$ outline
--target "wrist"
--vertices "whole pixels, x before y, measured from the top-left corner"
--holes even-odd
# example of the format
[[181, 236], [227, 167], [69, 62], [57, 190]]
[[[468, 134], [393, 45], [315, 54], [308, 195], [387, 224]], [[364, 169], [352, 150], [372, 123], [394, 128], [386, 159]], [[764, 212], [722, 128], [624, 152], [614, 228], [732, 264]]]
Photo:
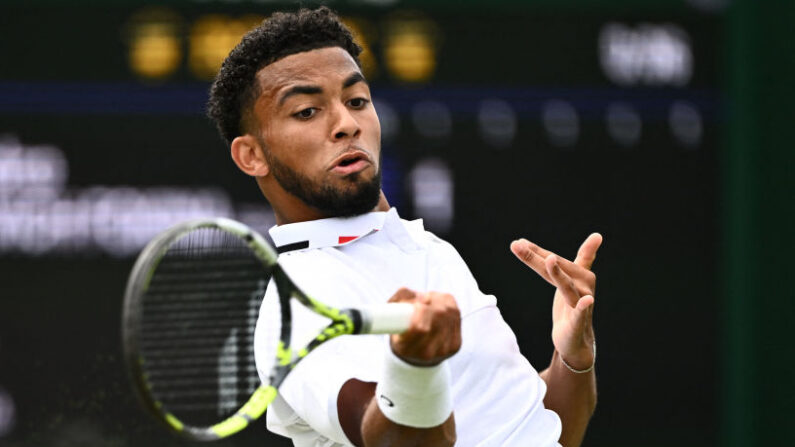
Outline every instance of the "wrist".
[[378, 407], [387, 419], [401, 425], [420, 428], [428, 428], [440, 425], [446, 421], [452, 412], [452, 398], [450, 390], [450, 373], [446, 360], [434, 366], [416, 366], [408, 363], [397, 356], [391, 349], [387, 348], [384, 358], [384, 367], [381, 378], [376, 386], [375, 397]]
[[563, 366], [573, 373], [578, 374], [588, 373], [595, 367], [596, 355], [596, 345], [594, 341], [591, 346], [585, 352], [578, 355], [565, 356], [561, 353], [557, 354]]

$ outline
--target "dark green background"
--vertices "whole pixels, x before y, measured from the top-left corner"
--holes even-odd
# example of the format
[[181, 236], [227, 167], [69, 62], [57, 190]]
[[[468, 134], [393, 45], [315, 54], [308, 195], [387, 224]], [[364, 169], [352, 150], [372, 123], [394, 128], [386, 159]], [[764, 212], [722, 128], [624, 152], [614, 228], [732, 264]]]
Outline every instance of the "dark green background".
[[795, 412], [795, 363], [792, 356], [792, 319], [795, 314], [795, 304], [791, 278], [795, 220], [795, 135], [792, 128], [795, 102], [793, 44], [789, 31], [795, 17], [795, 6], [786, 2], [735, 1], [728, 17], [729, 40], [726, 51], [728, 63], [727, 96], [732, 100], [726, 132], [726, 154], [721, 160], [723, 184], [721, 297], [724, 304], [720, 313], [722, 324], [722, 391], [721, 396], [722, 444], [727, 445], [790, 445], [795, 443], [795, 433], [788, 428]]

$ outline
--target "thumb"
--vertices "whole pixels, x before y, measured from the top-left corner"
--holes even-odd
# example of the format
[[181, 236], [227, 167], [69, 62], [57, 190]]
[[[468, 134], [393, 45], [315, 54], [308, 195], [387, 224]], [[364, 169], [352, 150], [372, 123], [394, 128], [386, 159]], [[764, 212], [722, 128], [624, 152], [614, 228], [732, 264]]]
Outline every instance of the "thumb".
[[576, 305], [576, 309], [581, 312], [583, 312], [589, 308], [593, 305], [595, 301], [592, 295], [585, 295], [578, 300]]
[[583, 331], [590, 322], [593, 306], [595, 301], [592, 295], [585, 295], [578, 300], [575, 306], [572, 310], [570, 323], [572, 328], [579, 328]]

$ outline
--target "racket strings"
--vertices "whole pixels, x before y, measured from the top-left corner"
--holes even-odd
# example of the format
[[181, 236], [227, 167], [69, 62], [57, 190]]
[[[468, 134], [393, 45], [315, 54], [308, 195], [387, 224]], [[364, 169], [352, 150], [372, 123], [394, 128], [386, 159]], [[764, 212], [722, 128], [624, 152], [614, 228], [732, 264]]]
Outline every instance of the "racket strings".
[[216, 227], [192, 231], [173, 242], [162, 256], [150, 280], [143, 302], [143, 317], [141, 321], [141, 344], [142, 362], [152, 394], [164, 408], [186, 424], [197, 426], [211, 425], [235, 412], [260, 383], [254, 363], [254, 329], [260, 304], [269, 278], [269, 272], [243, 240]]

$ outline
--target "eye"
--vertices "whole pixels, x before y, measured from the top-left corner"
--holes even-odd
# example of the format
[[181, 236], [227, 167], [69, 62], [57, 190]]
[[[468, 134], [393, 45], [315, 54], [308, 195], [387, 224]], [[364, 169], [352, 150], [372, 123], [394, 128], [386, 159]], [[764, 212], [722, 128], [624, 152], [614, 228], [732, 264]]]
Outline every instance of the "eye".
[[293, 116], [300, 119], [307, 120], [311, 118], [316, 114], [317, 110], [316, 108], [311, 107], [302, 110], [294, 114]]
[[363, 108], [370, 102], [368, 99], [362, 98], [354, 98], [348, 101], [351, 107], [355, 109], [359, 109]]

